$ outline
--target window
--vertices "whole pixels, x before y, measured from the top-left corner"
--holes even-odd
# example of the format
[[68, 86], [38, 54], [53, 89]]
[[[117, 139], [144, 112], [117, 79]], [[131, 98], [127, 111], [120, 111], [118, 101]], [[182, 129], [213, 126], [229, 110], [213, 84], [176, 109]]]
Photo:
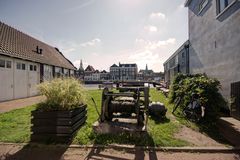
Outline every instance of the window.
[[33, 71], [33, 65], [30, 65], [29, 67], [30, 71]]
[[199, 13], [207, 6], [208, 2], [208, 0], [202, 0], [202, 1], [199, 5]]
[[218, 9], [217, 13], [219, 14], [220, 13], [226, 8], [234, 2], [237, 0], [217, 0], [217, 11]]
[[11, 68], [11, 61], [6, 61], [6, 66], [7, 68]]
[[26, 68], [25, 64], [23, 62], [22, 64], [22, 70], [25, 70]]
[[21, 69], [21, 63], [17, 62], [16, 67], [17, 69]]
[[34, 65], [34, 71], [37, 71], [37, 67], [38, 66]]
[[5, 68], [5, 60], [0, 59], [0, 67]]

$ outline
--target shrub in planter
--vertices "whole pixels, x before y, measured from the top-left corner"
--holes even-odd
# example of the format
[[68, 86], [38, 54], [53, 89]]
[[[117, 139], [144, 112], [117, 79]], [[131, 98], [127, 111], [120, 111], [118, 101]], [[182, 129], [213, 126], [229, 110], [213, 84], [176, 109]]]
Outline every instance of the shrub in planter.
[[46, 100], [42, 103], [39, 104], [36, 110], [32, 112], [32, 131], [33, 133], [31, 137], [31, 141], [47, 141], [45, 140], [52, 141], [70, 141], [74, 134], [79, 128], [86, 120], [86, 112], [87, 114], [86, 105], [86, 98], [85, 91], [83, 87], [77, 79], [71, 78], [60, 79], [55, 79], [51, 81], [42, 83], [38, 87], [40, 94], [45, 96]]
[[171, 85], [170, 90], [170, 94], [169, 99], [172, 104], [175, 101], [177, 97], [182, 97], [183, 99], [180, 105], [182, 108], [186, 106], [191, 100], [192, 94], [198, 94], [200, 98], [200, 104], [206, 107], [206, 118], [213, 119], [217, 117], [217, 114], [220, 108], [224, 108], [227, 104], [222, 96], [219, 92], [221, 88], [220, 82], [216, 79], [209, 78], [207, 75], [203, 74], [188, 75], [178, 74], [174, 79], [172, 84]]

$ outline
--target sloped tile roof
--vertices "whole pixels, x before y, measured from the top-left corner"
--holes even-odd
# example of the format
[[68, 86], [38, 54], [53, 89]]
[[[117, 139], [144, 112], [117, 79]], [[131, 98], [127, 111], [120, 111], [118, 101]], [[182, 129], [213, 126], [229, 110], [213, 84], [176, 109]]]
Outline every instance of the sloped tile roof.
[[[5, 24], [0, 21], [0, 54], [22, 59], [40, 63], [62, 67], [70, 69], [77, 70], [76, 69], [72, 63], [66, 58], [63, 55], [58, 49], [51, 46], [32, 37], [13, 28]], [[42, 54], [37, 54], [36, 49], [37, 45], [41, 50], [42, 48]]]
[[85, 70], [85, 71], [94, 72], [96, 70], [92, 67], [94, 66], [88, 65], [86, 69]]

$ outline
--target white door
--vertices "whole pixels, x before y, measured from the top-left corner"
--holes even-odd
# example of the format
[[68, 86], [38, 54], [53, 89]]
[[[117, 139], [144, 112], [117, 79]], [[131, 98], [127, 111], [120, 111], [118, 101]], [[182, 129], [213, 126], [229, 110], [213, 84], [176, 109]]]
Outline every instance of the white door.
[[35, 63], [30, 63], [29, 61], [28, 66], [28, 96], [34, 96], [38, 95], [37, 86], [40, 82], [40, 71], [39, 71], [40, 69], [39, 64]]
[[3, 57], [5, 56], [0, 56], [0, 101], [4, 101], [13, 99], [14, 98], [13, 93], [13, 60], [11, 58]]
[[44, 72], [43, 76], [44, 82], [47, 81], [49, 81], [53, 79], [53, 74], [52, 70], [53, 72], [53, 67], [48, 65], [44, 65]]
[[14, 97], [15, 99], [19, 98], [23, 98], [28, 97], [28, 66], [26, 61], [16, 60], [15, 59], [14, 68]]

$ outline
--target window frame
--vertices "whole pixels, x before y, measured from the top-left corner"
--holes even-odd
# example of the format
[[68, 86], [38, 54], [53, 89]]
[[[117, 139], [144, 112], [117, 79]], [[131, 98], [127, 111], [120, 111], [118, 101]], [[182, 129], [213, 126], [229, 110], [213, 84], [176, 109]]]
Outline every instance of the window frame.
[[[0, 59], [0, 62], [2, 61], [3, 63], [3, 65], [0, 65], [0, 68], [6, 68], [6, 60], [4, 59]], [[1, 64], [2, 63], [0, 63], [0, 64]]]
[[22, 70], [26, 70], [26, 64], [25, 63], [21, 63], [21, 68]]
[[[8, 60], [4, 62], [7, 64], [5, 64], [6, 68], [11, 69], [12, 67], [12, 61]], [[9, 64], [10, 64], [10, 65], [9, 66]]]
[[33, 65], [33, 70], [36, 71], [37, 71], [37, 65]]
[[230, 3], [228, 3], [228, 5], [223, 8], [225, 9], [221, 10], [220, 9], [220, 0], [216, 0], [216, 9], [217, 19], [219, 17], [223, 14], [230, 8], [238, 1], [240, 0], [234, 0]]
[[[198, 14], [202, 14], [200, 13], [205, 9], [209, 2], [209, 0], [203, 0], [199, 3], [198, 8]], [[203, 3], [207, 2], [206, 3], [206, 4]]]
[[22, 66], [20, 62], [16, 62], [16, 68], [17, 70], [21, 70], [22, 68]]
[[33, 71], [33, 67], [34, 68], [32, 64], [29, 65], [29, 70], [32, 71]]

